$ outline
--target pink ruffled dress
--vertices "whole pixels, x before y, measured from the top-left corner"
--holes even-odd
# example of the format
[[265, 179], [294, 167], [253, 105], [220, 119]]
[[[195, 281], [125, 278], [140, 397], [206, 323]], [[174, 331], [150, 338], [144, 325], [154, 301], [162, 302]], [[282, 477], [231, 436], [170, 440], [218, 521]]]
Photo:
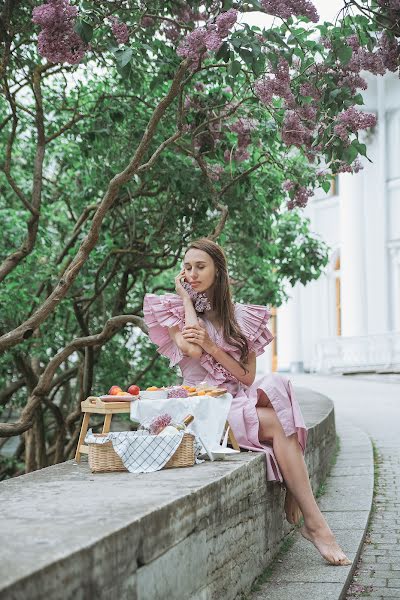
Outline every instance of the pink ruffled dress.
[[[240, 447], [249, 450], [266, 453], [267, 480], [284, 482], [271, 444], [259, 441], [259, 421], [256, 407], [261, 391], [267, 394], [285, 432], [286, 436], [296, 433], [304, 455], [307, 439], [307, 430], [300, 407], [294, 394], [291, 381], [277, 373], [268, 374], [259, 378], [250, 386], [246, 386], [240, 382], [210, 355], [203, 351], [202, 356], [198, 359], [185, 356], [170, 337], [168, 328], [178, 325], [181, 331], [184, 325], [185, 314], [182, 298], [177, 295], [168, 293], [164, 295], [146, 294], [144, 300], [144, 318], [149, 330], [149, 337], [158, 347], [158, 352], [170, 359], [170, 366], [179, 365], [186, 385], [196, 385], [202, 382], [226, 387], [234, 397], [228, 417], [229, 423]], [[248, 342], [250, 351], [254, 351], [258, 357], [263, 352], [265, 347], [274, 339], [266, 325], [271, 314], [265, 306], [235, 303], [235, 316], [241, 330]], [[207, 318], [202, 318], [202, 323], [206, 328], [210, 337], [224, 350], [238, 361], [240, 354], [237, 348], [227, 343], [218, 329]]]

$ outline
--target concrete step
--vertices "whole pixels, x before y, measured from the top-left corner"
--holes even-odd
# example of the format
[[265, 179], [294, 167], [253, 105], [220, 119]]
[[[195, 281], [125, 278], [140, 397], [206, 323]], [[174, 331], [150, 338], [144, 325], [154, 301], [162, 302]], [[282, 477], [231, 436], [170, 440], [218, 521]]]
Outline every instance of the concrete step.
[[337, 432], [340, 438], [340, 449], [336, 463], [332, 468], [325, 485], [325, 493], [317, 500], [320, 508], [343, 550], [353, 562], [348, 566], [335, 567], [327, 563], [312, 544], [303, 538], [297, 529], [292, 532], [292, 544], [286, 552], [281, 552], [264, 576], [265, 582], [253, 585], [254, 592], [248, 596], [248, 600], [293, 600], [343, 600], [351, 581], [360, 555], [372, 507], [374, 476], [373, 450], [370, 438], [360, 429], [338, 420], [337, 425]]

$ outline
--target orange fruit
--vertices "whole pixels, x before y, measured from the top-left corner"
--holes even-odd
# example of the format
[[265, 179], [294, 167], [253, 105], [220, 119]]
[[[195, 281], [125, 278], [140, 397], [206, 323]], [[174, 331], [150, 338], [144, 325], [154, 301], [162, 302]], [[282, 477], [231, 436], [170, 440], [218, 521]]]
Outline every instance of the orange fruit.
[[188, 391], [191, 392], [196, 392], [196, 387], [188, 387]]
[[206, 395], [206, 392], [204, 391], [199, 391], [197, 395], [200, 396]]
[[150, 386], [152, 387], [148, 387], [146, 391], [157, 391], [159, 388], [155, 386]]

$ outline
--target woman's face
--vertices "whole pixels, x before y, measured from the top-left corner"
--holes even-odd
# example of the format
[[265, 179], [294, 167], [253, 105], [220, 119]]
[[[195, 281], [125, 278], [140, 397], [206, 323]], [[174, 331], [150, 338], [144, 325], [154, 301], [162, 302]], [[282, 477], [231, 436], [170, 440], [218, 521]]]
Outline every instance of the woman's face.
[[216, 275], [216, 270], [213, 259], [204, 251], [193, 248], [187, 251], [184, 258], [184, 262], [183, 266], [185, 271], [185, 280], [190, 283], [196, 292], [204, 292], [210, 288], [214, 284]]

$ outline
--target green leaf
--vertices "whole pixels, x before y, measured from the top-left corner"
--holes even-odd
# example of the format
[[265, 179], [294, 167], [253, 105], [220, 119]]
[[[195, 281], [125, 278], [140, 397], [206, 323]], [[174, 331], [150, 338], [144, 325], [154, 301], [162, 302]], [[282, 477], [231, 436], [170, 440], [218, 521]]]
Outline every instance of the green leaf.
[[350, 164], [354, 161], [358, 154], [358, 149], [353, 145], [349, 145], [351, 146], [346, 147], [343, 153], [343, 160], [344, 160], [349, 164]]
[[131, 59], [133, 54], [133, 50], [130, 48], [128, 48], [124, 50], [120, 50], [116, 53], [116, 60], [120, 68], [124, 67], [129, 63]]
[[337, 52], [340, 62], [344, 65], [348, 64], [352, 56], [352, 50], [351, 46], [343, 45], [338, 48]]
[[[229, 46], [227, 42], [224, 42], [221, 46], [216, 54], [216, 59], [219, 60], [223, 59], [225, 63], [229, 61]], [[234, 42], [232, 39], [232, 43], [234, 44]]]
[[93, 27], [88, 23], [80, 19], [79, 18], [76, 22], [74, 29], [75, 31], [79, 36], [86, 44], [90, 42], [93, 36]]
[[241, 68], [241, 64], [239, 61], [235, 60], [230, 63], [228, 71], [231, 76], [234, 77], [240, 72]]
[[325, 192], [326, 193], [328, 193], [330, 191], [331, 187], [331, 182], [327, 181], [323, 181], [325, 182], [322, 182], [321, 186]]
[[240, 48], [238, 51], [239, 54], [246, 64], [249, 66], [252, 64], [253, 54], [251, 51], [245, 48]]

